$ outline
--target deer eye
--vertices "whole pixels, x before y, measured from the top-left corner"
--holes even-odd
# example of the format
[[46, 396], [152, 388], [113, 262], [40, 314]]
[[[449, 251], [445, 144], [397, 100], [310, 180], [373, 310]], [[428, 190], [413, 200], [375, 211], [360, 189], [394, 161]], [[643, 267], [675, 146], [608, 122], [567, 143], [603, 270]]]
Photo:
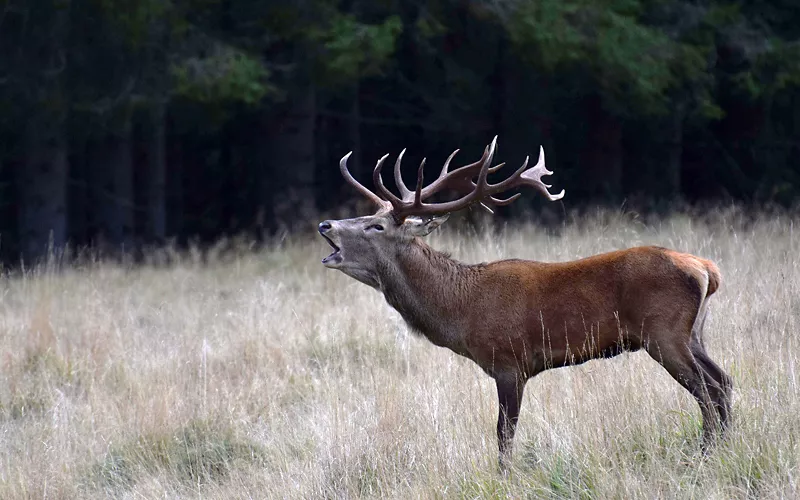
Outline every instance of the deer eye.
[[384, 227], [380, 224], [374, 224], [367, 227], [366, 230], [370, 230], [383, 231], [384, 229]]

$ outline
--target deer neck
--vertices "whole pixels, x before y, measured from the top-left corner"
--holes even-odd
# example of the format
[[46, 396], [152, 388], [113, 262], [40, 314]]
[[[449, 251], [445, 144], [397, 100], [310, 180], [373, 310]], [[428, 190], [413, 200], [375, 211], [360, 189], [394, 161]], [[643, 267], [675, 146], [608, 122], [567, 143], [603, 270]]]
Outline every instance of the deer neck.
[[437, 345], [451, 348], [457, 352], [461, 350], [464, 326], [460, 324], [463, 320], [465, 308], [474, 283], [475, 267], [462, 264], [433, 249], [418, 238], [400, 249], [380, 273], [380, 288], [389, 304], [397, 310], [411, 327]]

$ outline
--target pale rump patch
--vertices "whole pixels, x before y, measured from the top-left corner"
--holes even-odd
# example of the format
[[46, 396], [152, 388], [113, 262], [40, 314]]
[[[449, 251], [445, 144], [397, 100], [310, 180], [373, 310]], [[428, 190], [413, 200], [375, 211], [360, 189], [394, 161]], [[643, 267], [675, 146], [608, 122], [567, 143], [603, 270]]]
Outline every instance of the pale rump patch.
[[663, 252], [671, 259], [676, 266], [694, 278], [700, 286], [701, 290], [701, 300], [704, 299], [709, 291], [709, 264], [714, 265], [711, 262], [691, 255], [670, 250]]
[[720, 284], [721, 276], [718, 268], [714, 262], [691, 255], [670, 250], [666, 250], [665, 253], [677, 267], [693, 277], [697, 282], [700, 287], [701, 297], [697, 314], [695, 318], [692, 330], [698, 341], [702, 343], [702, 329], [707, 310], [708, 297], [716, 291]]
[[704, 259], [699, 259], [706, 267], [709, 277], [708, 294], [709, 296], [715, 292], [720, 286], [722, 277], [719, 269], [716, 264], [712, 261]]

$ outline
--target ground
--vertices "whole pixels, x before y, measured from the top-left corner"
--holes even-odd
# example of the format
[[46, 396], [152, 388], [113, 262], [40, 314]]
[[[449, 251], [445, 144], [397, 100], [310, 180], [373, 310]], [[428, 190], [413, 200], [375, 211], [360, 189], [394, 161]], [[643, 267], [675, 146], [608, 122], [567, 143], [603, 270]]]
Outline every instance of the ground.
[[310, 231], [277, 241], [269, 250], [152, 255], [151, 263], [141, 266], [86, 261], [60, 271], [47, 266], [0, 277], [0, 498], [312, 498], [316, 497], [571, 498], [795, 498], [800, 496], [800, 239], [791, 216], [749, 216], [740, 210], [727, 209], [704, 215], [678, 215], [646, 224], [630, 212], [573, 216], [565, 226], [548, 232], [528, 224], [481, 230], [444, 226], [429, 243], [468, 263], [510, 257], [560, 261], [641, 244], [657, 244], [715, 260], [723, 274], [722, 286], [712, 299], [705, 337], [709, 353], [735, 380], [731, 434], [705, 457], [700, 454], [700, 411], [692, 398], [643, 352], [546, 372], [529, 383], [522, 409], [511, 473], [506, 478], [496, 473], [496, 397], [493, 382], [474, 364], [413, 335], [377, 292], [319, 264], [329, 247]]

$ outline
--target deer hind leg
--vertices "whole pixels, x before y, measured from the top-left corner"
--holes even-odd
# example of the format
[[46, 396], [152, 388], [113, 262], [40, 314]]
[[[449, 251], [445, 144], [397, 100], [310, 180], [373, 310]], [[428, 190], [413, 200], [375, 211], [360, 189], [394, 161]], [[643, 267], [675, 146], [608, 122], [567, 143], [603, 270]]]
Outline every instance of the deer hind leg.
[[731, 410], [732, 379], [709, 357], [704, 348], [693, 343], [690, 347], [693, 355], [699, 366], [704, 372], [706, 384], [708, 390], [719, 416], [720, 425], [723, 432], [727, 429]]
[[726, 429], [731, 411], [731, 404], [733, 384], [732, 380], [707, 354], [703, 340], [703, 330], [707, 314], [706, 307], [707, 299], [705, 299], [700, 308], [692, 330], [692, 338], [689, 346], [693, 356], [705, 373], [709, 390], [714, 392], [712, 396], [718, 412], [723, 432]]
[[501, 471], [506, 472], [510, 463], [514, 436], [518, 419], [526, 381], [522, 376], [499, 374], [495, 378], [499, 402], [499, 411], [497, 425], [497, 434], [499, 450], [499, 464]]
[[[689, 346], [685, 344], [666, 346], [648, 345], [648, 353], [665, 368], [672, 377], [691, 393], [698, 403], [701, 411], [703, 430], [703, 450], [707, 449], [715, 440], [721, 429], [727, 421], [728, 408], [723, 387], [705, 366], [706, 360], [710, 361], [706, 355], [702, 362], [695, 356]], [[721, 413], [720, 408], [725, 408]]]

